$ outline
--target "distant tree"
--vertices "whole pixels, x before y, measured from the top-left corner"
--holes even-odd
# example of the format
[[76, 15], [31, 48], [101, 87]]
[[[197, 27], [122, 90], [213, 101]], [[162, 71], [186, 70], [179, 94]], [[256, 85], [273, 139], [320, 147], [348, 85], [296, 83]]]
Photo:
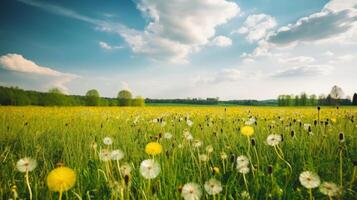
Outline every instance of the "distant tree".
[[49, 90], [48, 94], [44, 95], [43, 101], [42, 104], [46, 106], [60, 106], [67, 105], [66, 98], [63, 92], [58, 88], [53, 88]]
[[295, 101], [294, 102], [295, 106], [300, 106], [300, 99], [298, 95], [295, 96]]
[[139, 96], [137, 96], [137, 97], [133, 99], [132, 104], [132, 106], [141, 106], [139, 107], [145, 106], [145, 99], [143, 97]]
[[342, 98], [344, 94], [343, 89], [336, 85], [334, 85], [331, 90], [330, 95], [330, 96], [333, 100], [336, 105], [338, 104], [340, 99], [342, 99]]
[[309, 100], [309, 105], [313, 106], [316, 105], [317, 105], [317, 96], [315, 94], [311, 94], [313, 95], [310, 95]]
[[118, 100], [119, 107], [120, 106], [131, 106], [132, 100], [132, 95], [130, 91], [126, 90], [121, 90], [118, 94], [117, 96]]
[[357, 93], [354, 93], [352, 103], [352, 105], [357, 105]]
[[86, 96], [86, 105], [91, 106], [98, 106], [100, 103], [100, 96], [98, 91], [94, 89], [87, 91]]
[[307, 94], [306, 93], [302, 93], [300, 97], [300, 105], [302, 106], [306, 106], [307, 104]]

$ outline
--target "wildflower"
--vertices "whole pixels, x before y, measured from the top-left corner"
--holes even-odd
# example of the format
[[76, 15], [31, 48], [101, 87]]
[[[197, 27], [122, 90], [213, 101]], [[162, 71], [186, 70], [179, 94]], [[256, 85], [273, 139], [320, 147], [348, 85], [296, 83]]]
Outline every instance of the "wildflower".
[[199, 157], [199, 161], [204, 162], [208, 161], [209, 158], [208, 157], [206, 154], [200, 154]]
[[48, 188], [52, 191], [59, 192], [61, 193], [66, 191], [72, 188], [74, 185], [76, 181], [76, 176], [75, 172], [71, 169], [67, 167], [59, 167], [57, 168], [56, 168], [49, 173], [47, 177], [47, 182]]
[[202, 194], [202, 193], [201, 189], [199, 185], [195, 183], [186, 183], [182, 188], [181, 196], [186, 200], [199, 200], [201, 198]]
[[198, 140], [194, 140], [193, 142], [193, 146], [196, 148], [200, 148], [198, 147], [202, 146], [202, 141]]
[[276, 134], [272, 134], [268, 136], [266, 142], [267, 140], [267, 144], [271, 146], [275, 146], [279, 144], [282, 140], [282, 139], [281, 135]]
[[316, 174], [312, 172], [308, 171], [305, 171], [300, 174], [299, 179], [300, 182], [305, 188], [310, 189], [318, 187], [320, 184], [320, 177]]
[[254, 130], [253, 127], [249, 126], [245, 126], [241, 128], [241, 134], [245, 136], [249, 136], [248, 137], [253, 135], [254, 134]]
[[16, 165], [16, 166], [18, 170], [18, 171], [23, 172], [23, 173], [32, 171], [36, 168], [37, 164], [37, 161], [31, 158], [27, 157], [23, 158], [19, 160], [18, 161]]
[[238, 156], [237, 159], [237, 166], [248, 166], [249, 164], [249, 160], [246, 156], [242, 155], [240, 156]]
[[251, 125], [255, 123], [256, 121], [256, 119], [254, 117], [250, 117], [252, 118], [249, 118], [249, 120], [245, 122], [245, 125]]
[[156, 178], [159, 174], [161, 169], [159, 163], [152, 159], [149, 159], [142, 161], [140, 167], [140, 172], [143, 177], [147, 179], [152, 179]]
[[306, 123], [304, 124], [304, 128], [307, 132], [310, 128], [311, 130], [311, 124]]
[[101, 161], [107, 161], [111, 160], [111, 153], [110, 151], [106, 149], [102, 149], [99, 153], [99, 157]]
[[219, 174], [220, 173], [220, 169], [217, 167], [213, 167], [211, 168], [214, 175], [215, 174]]
[[124, 155], [124, 154], [121, 150], [117, 149], [118, 150], [113, 150], [110, 154], [111, 160], [119, 160], [123, 159]]
[[208, 153], [212, 153], [213, 152], [213, 148], [212, 145], [208, 145], [206, 148], [206, 152]]
[[339, 139], [340, 143], [343, 143], [345, 141], [344, 134], [345, 133], [341, 132], [339, 134]]
[[162, 148], [161, 144], [160, 144], [156, 142], [151, 142], [147, 144], [145, 148], [145, 152], [149, 155], [157, 155], [161, 153], [162, 153]]
[[205, 182], [204, 187], [206, 191], [209, 195], [215, 195], [221, 192], [222, 190], [221, 182], [213, 178]]
[[320, 192], [330, 197], [338, 195], [339, 191], [339, 189], [335, 183], [329, 182], [323, 182], [320, 186], [319, 188]]
[[228, 157], [226, 153], [225, 152], [221, 152], [220, 156], [221, 160], [226, 160]]
[[103, 143], [106, 145], [111, 145], [113, 142], [111, 138], [110, 137], [106, 137], [103, 139]]
[[183, 134], [184, 138], [187, 140], [193, 140], [193, 137], [189, 131], [185, 130]]
[[238, 172], [242, 174], [246, 174], [249, 173], [250, 169], [248, 166], [237, 166]]
[[125, 176], [129, 176], [131, 172], [132, 168], [131, 167], [128, 163], [123, 163], [125, 164], [121, 165], [120, 170], [121, 174]]
[[240, 195], [241, 195], [242, 199], [250, 199], [250, 194], [246, 191], [242, 191]]
[[168, 140], [170, 140], [172, 138], [172, 134], [167, 132], [165, 133], [164, 134], [164, 138]]
[[191, 127], [193, 124], [194, 123], [190, 120], [188, 118], [186, 122], [187, 124], [187, 125]]

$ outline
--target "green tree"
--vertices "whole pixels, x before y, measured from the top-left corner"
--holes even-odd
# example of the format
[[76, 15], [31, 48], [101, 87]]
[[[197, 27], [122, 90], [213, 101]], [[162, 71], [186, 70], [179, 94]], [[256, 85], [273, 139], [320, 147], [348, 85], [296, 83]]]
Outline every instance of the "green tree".
[[145, 101], [143, 97], [139, 96], [137, 96], [137, 97], [133, 99], [132, 104], [132, 106], [141, 106], [139, 107], [145, 106]]
[[354, 93], [352, 103], [352, 105], [357, 105], [357, 93]]
[[86, 105], [91, 106], [98, 106], [100, 103], [100, 96], [98, 91], [94, 89], [87, 91], [86, 96]]
[[120, 106], [131, 106], [132, 100], [132, 95], [130, 91], [126, 90], [121, 90], [118, 94], [117, 96], [118, 100], [119, 107]]
[[46, 106], [60, 106], [67, 105], [66, 97], [62, 91], [58, 88], [53, 88], [49, 90], [48, 94], [44, 95], [43, 102], [42, 104]]

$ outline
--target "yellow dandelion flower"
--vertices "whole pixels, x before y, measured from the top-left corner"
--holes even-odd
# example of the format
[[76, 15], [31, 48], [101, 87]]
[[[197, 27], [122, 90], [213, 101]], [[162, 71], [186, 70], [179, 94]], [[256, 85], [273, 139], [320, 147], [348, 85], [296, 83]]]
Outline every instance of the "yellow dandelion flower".
[[52, 191], [59, 192], [61, 193], [66, 191], [72, 188], [74, 185], [76, 181], [76, 176], [75, 172], [71, 169], [67, 167], [58, 167], [50, 172], [47, 177], [47, 182], [48, 188]]
[[334, 123], [336, 123], [337, 119], [336, 121], [336, 118], [331, 118], [331, 121]]
[[254, 135], [254, 131], [253, 127], [249, 126], [245, 126], [241, 128], [241, 134], [246, 136], [250, 136]]
[[145, 152], [149, 155], [156, 155], [162, 153], [162, 145], [156, 142], [151, 142], [147, 144], [145, 148]]
[[220, 173], [220, 169], [217, 167], [212, 167], [212, 172], [215, 174], [219, 174]]

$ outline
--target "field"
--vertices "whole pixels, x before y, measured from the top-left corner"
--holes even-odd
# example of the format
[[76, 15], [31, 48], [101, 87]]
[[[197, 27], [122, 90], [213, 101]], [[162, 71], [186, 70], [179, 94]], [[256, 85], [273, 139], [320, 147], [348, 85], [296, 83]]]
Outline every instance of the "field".
[[[322, 107], [320, 111], [315, 107], [297, 108], [259, 107], [163, 107], [138, 108], [50, 107], [0, 107], [0, 199], [46, 199], [166, 199], [210, 199], [354, 199], [357, 195], [356, 177], [357, 147], [357, 109], [350, 107], [333, 108]], [[49, 187], [47, 177], [51, 170], [63, 165], [74, 170], [76, 177], [64, 176], [60, 191]], [[37, 161], [35, 167], [21, 171], [18, 161], [27, 156]], [[313, 172], [304, 181], [301, 173], [305, 171]], [[154, 159], [143, 163], [147, 159]], [[335, 183], [329, 185], [324, 182]]]

